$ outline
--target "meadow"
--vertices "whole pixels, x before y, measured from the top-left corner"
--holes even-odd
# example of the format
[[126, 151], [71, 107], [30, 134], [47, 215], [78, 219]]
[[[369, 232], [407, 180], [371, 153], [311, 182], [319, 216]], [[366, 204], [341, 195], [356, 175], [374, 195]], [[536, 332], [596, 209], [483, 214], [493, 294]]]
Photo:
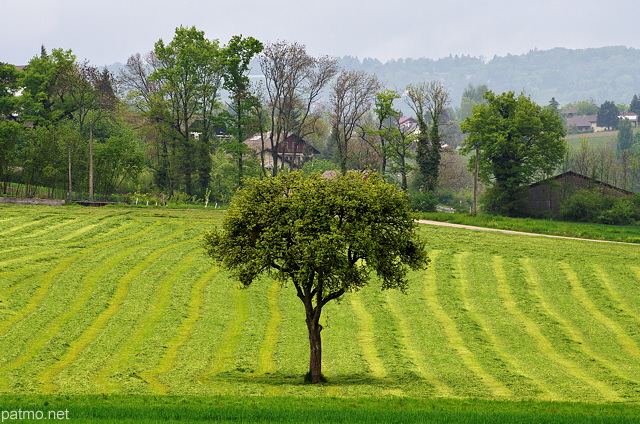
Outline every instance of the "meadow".
[[[640, 415], [640, 246], [521, 236], [420, 225], [433, 260], [427, 270], [412, 273], [409, 294], [380, 290], [376, 283], [327, 306], [323, 321], [323, 371], [329, 382], [313, 386], [302, 384], [308, 365], [308, 348], [303, 309], [292, 288], [266, 278], [245, 291], [211, 263], [202, 250], [202, 232], [219, 224], [224, 212], [207, 209], [127, 208], [110, 207], [100, 208], [0, 205], [0, 410], [29, 405], [72, 405], [99, 419], [101, 410], [122, 408], [125, 419], [112, 422], [138, 422], [137, 413], [161, 417], [164, 404], [170, 403], [174, 411], [208, 411], [218, 406], [219, 419], [233, 421], [233, 410], [250, 411], [245, 421], [286, 422], [279, 410], [285, 401], [292, 405], [286, 412], [369, 411], [388, 423], [394, 408], [419, 423], [428, 412], [443, 411], [434, 422], [498, 422], [508, 413], [512, 422], [527, 422], [526, 417], [554, 416], [552, 422], [634, 422]], [[332, 414], [325, 422], [340, 421]]]

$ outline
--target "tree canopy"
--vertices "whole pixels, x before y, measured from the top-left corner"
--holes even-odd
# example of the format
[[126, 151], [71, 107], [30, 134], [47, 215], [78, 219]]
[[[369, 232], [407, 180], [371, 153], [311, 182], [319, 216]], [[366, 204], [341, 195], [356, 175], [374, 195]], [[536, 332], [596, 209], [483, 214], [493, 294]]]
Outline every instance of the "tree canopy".
[[424, 268], [428, 262], [425, 245], [418, 235], [404, 193], [374, 173], [347, 172], [329, 180], [316, 173], [306, 177], [301, 171], [262, 180], [250, 180], [235, 196], [224, 219], [221, 230], [214, 230], [205, 236], [205, 246], [208, 253], [215, 261], [231, 271], [244, 286], [249, 286], [262, 274], [269, 274], [293, 285], [297, 296], [304, 303], [310, 346], [310, 379], [315, 383], [322, 381], [321, 366], [320, 313], [326, 304], [348, 292], [356, 291], [368, 283], [372, 271], [379, 277], [383, 289], [395, 288], [405, 291], [408, 285], [407, 272], [409, 268]]
[[489, 91], [485, 93], [486, 103], [474, 106], [473, 115], [464, 120], [461, 125], [463, 132], [468, 134], [462, 149], [463, 154], [479, 148], [479, 167], [481, 180], [491, 185], [488, 195], [488, 209], [493, 212], [511, 215], [518, 215], [524, 212], [523, 186], [551, 173], [563, 160], [566, 147], [563, 139], [565, 132], [561, 119], [553, 110], [539, 106], [523, 93], [517, 96], [512, 91], [497, 95]]
[[613, 101], [606, 101], [601, 105], [597, 115], [597, 125], [601, 127], [605, 127], [611, 129], [617, 129], [619, 122], [619, 109]]

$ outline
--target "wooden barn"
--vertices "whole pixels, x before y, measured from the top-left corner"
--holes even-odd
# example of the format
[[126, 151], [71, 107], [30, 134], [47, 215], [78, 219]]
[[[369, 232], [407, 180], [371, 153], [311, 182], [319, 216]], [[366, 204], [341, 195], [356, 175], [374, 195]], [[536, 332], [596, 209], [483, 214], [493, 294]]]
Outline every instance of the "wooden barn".
[[619, 197], [633, 196], [634, 193], [591, 178], [585, 176], [572, 171], [569, 171], [546, 180], [535, 183], [529, 186], [528, 200], [530, 208], [534, 211], [539, 212], [550, 212], [553, 214], [557, 214], [564, 199], [573, 193], [579, 190], [585, 190], [594, 191], [601, 194]]

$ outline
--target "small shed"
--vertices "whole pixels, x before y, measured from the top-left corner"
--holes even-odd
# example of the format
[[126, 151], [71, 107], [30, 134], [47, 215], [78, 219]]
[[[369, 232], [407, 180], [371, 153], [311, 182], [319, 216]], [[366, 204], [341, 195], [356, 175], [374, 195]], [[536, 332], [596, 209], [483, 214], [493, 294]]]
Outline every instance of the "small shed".
[[620, 197], [634, 196], [634, 193], [577, 173], [572, 171], [569, 171], [556, 176], [530, 185], [529, 187], [528, 200], [530, 209], [537, 212], [550, 212], [553, 214], [557, 214], [563, 201], [570, 195], [579, 190], [587, 190], [596, 192], [605, 195]]

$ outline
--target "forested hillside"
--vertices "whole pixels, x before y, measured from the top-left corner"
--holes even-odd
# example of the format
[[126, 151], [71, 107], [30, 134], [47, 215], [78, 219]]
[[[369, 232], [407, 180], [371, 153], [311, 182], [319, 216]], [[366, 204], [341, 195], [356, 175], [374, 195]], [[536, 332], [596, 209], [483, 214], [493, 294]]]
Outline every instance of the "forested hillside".
[[634, 94], [640, 92], [640, 50], [619, 46], [574, 50], [560, 48], [544, 51], [534, 50], [522, 55], [495, 56], [491, 59], [466, 56], [452, 56], [436, 60], [423, 58], [391, 60], [382, 64], [378, 59], [346, 57], [341, 58], [340, 64], [348, 69], [361, 70], [377, 74], [387, 87], [394, 87], [399, 90], [407, 84], [422, 81], [439, 80], [450, 90], [452, 99], [459, 101], [465, 86], [485, 84], [495, 92], [524, 90], [536, 103], [547, 104], [553, 96], [561, 105], [591, 98], [599, 105], [606, 100], [613, 100], [619, 103], [628, 103]]

